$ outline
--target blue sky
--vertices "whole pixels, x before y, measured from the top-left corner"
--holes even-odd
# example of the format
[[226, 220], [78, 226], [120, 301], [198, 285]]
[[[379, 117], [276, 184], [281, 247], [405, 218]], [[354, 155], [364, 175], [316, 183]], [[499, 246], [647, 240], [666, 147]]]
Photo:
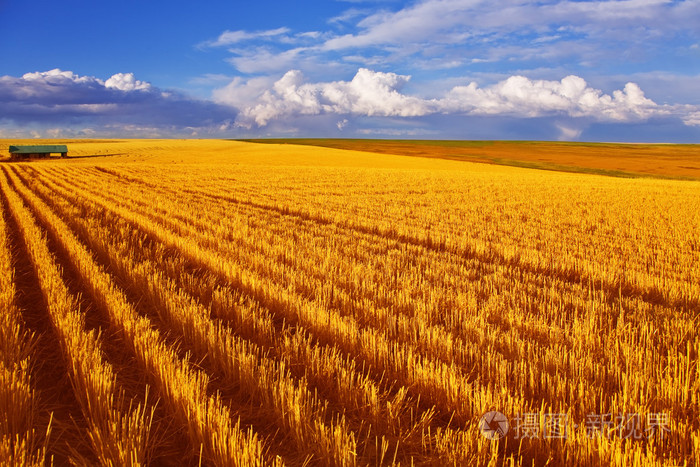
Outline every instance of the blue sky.
[[387, 1], [380, 0], [231, 2], [131, 1], [118, 2], [0, 0], [3, 35], [0, 46], [0, 137], [41, 136], [72, 137], [126, 136], [133, 137], [383, 137], [473, 139], [518, 139], [700, 142], [700, 0], [501, 1], [455, 0]]

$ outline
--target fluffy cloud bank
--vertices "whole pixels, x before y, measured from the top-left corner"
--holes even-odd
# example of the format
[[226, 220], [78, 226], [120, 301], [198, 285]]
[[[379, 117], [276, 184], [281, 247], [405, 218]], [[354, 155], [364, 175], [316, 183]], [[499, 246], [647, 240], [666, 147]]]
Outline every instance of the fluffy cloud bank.
[[[700, 107], [691, 105], [661, 105], [648, 98], [637, 84], [630, 82], [621, 89], [606, 93], [589, 85], [583, 78], [571, 75], [559, 80], [535, 80], [522, 76], [513, 76], [491, 85], [472, 83], [455, 86], [437, 96], [423, 97], [410, 92], [410, 76], [362, 68], [348, 81], [309, 81], [300, 71], [292, 70], [275, 80], [269, 77], [237, 78], [214, 92], [212, 101], [192, 99], [178, 92], [161, 90], [129, 73], [118, 73], [104, 80], [58, 69], [24, 74], [20, 77], [0, 76], [0, 135], [13, 136], [35, 132], [40, 135], [65, 136], [124, 136], [141, 137], [172, 136], [240, 137], [244, 136], [317, 135], [394, 136], [435, 137], [577, 139], [591, 126], [611, 124], [655, 126], [659, 122], [694, 132], [700, 125]], [[631, 139], [641, 138], [630, 128]], [[643, 130], [639, 135], [645, 139], [649, 134]]]
[[376, 72], [362, 67], [350, 81], [306, 82], [300, 71], [292, 70], [271, 84], [261, 80], [247, 82], [237, 79], [214, 93], [215, 100], [238, 108], [240, 112], [237, 122], [244, 126], [266, 126], [270, 121], [306, 115], [334, 114], [340, 116], [393, 117], [421, 117], [437, 114], [455, 114], [480, 116], [495, 115], [526, 118], [558, 115], [600, 122], [632, 122], [672, 114], [670, 106], [662, 106], [645, 97], [644, 92], [634, 83], [627, 83], [623, 90], [616, 90], [610, 95], [589, 86], [583, 78], [571, 75], [559, 81], [531, 80], [522, 76], [514, 76], [490, 86], [482, 87], [474, 82], [464, 86], [456, 86], [443, 96], [429, 99], [408, 95], [401, 91], [411, 77], [392, 73]]
[[550, 114], [561, 114], [571, 117], [585, 117], [597, 121], [631, 121], [648, 119], [653, 116], [668, 115], [669, 111], [646, 97], [637, 84], [630, 82], [626, 84], [623, 90], [614, 90], [611, 96], [589, 86], [583, 78], [571, 75], [559, 81], [541, 80], [534, 81], [522, 76], [513, 76], [490, 87], [480, 89], [474, 81], [467, 86], [454, 87], [440, 103], [443, 110], [489, 115], [503, 114], [527, 117], [535, 117]]
[[234, 109], [211, 102], [192, 99], [175, 92], [164, 92], [146, 82], [137, 80], [132, 73], [118, 73], [105, 80], [90, 76], [81, 76], [69, 71], [54, 69], [49, 71], [27, 73], [20, 77], [0, 76], [0, 121], [5, 127], [58, 126], [65, 128], [86, 128], [89, 134], [102, 134], [159, 135], [209, 133], [225, 130], [237, 114]]
[[360, 69], [351, 81], [340, 81], [321, 83], [305, 83], [302, 73], [297, 70], [289, 71], [280, 79], [272, 84], [271, 89], [257, 87], [258, 95], [252, 97], [249, 93], [241, 92], [241, 88], [254, 90], [240, 80], [235, 80], [226, 87], [215, 92], [214, 97], [217, 101], [237, 107], [243, 112], [239, 117], [239, 122], [248, 123], [264, 126], [271, 120], [297, 115], [348, 114], [371, 116], [390, 116], [413, 117], [426, 115], [432, 112], [430, 102], [419, 98], [405, 95], [399, 92], [410, 77], [389, 73], [375, 72], [365, 69]]

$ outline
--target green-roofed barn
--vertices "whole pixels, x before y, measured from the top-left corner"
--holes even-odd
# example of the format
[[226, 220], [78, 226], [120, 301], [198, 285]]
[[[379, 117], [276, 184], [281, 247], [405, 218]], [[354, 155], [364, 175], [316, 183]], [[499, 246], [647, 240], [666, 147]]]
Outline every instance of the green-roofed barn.
[[32, 158], [47, 158], [53, 153], [60, 153], [62, 157], [67, 157], [67, 145], [9, 145], [10, 158], [14, 160]]

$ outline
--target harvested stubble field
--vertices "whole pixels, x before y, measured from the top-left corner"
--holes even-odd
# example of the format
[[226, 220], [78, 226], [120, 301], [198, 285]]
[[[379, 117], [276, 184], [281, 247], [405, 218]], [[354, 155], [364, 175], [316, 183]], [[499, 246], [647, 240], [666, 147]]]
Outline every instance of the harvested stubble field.
[[[206, 465], [696, 465], [700, 460], [700, 339], [700, 181], [619, 178], [294, 145], [267, 145], [228, 141], [67, 141], [72, 159], [0, 164], [0, 403], [1, 464]], [[495, 410], [506, 416], [507, 426], [487, 414]]]

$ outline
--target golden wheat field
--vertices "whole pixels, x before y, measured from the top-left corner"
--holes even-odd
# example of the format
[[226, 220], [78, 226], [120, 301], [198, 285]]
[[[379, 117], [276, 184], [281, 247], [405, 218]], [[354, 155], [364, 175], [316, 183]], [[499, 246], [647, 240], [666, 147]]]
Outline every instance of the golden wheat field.
[[0, 164], [0, 464], [5, 465], [334, 465], [338, 466], [421, 465], [451, 466], [492, 465], [697, 465], [700, 461], [700, 181], [630, 179], [315, 147], [192, 140], [68, 141], [70, 159]]

